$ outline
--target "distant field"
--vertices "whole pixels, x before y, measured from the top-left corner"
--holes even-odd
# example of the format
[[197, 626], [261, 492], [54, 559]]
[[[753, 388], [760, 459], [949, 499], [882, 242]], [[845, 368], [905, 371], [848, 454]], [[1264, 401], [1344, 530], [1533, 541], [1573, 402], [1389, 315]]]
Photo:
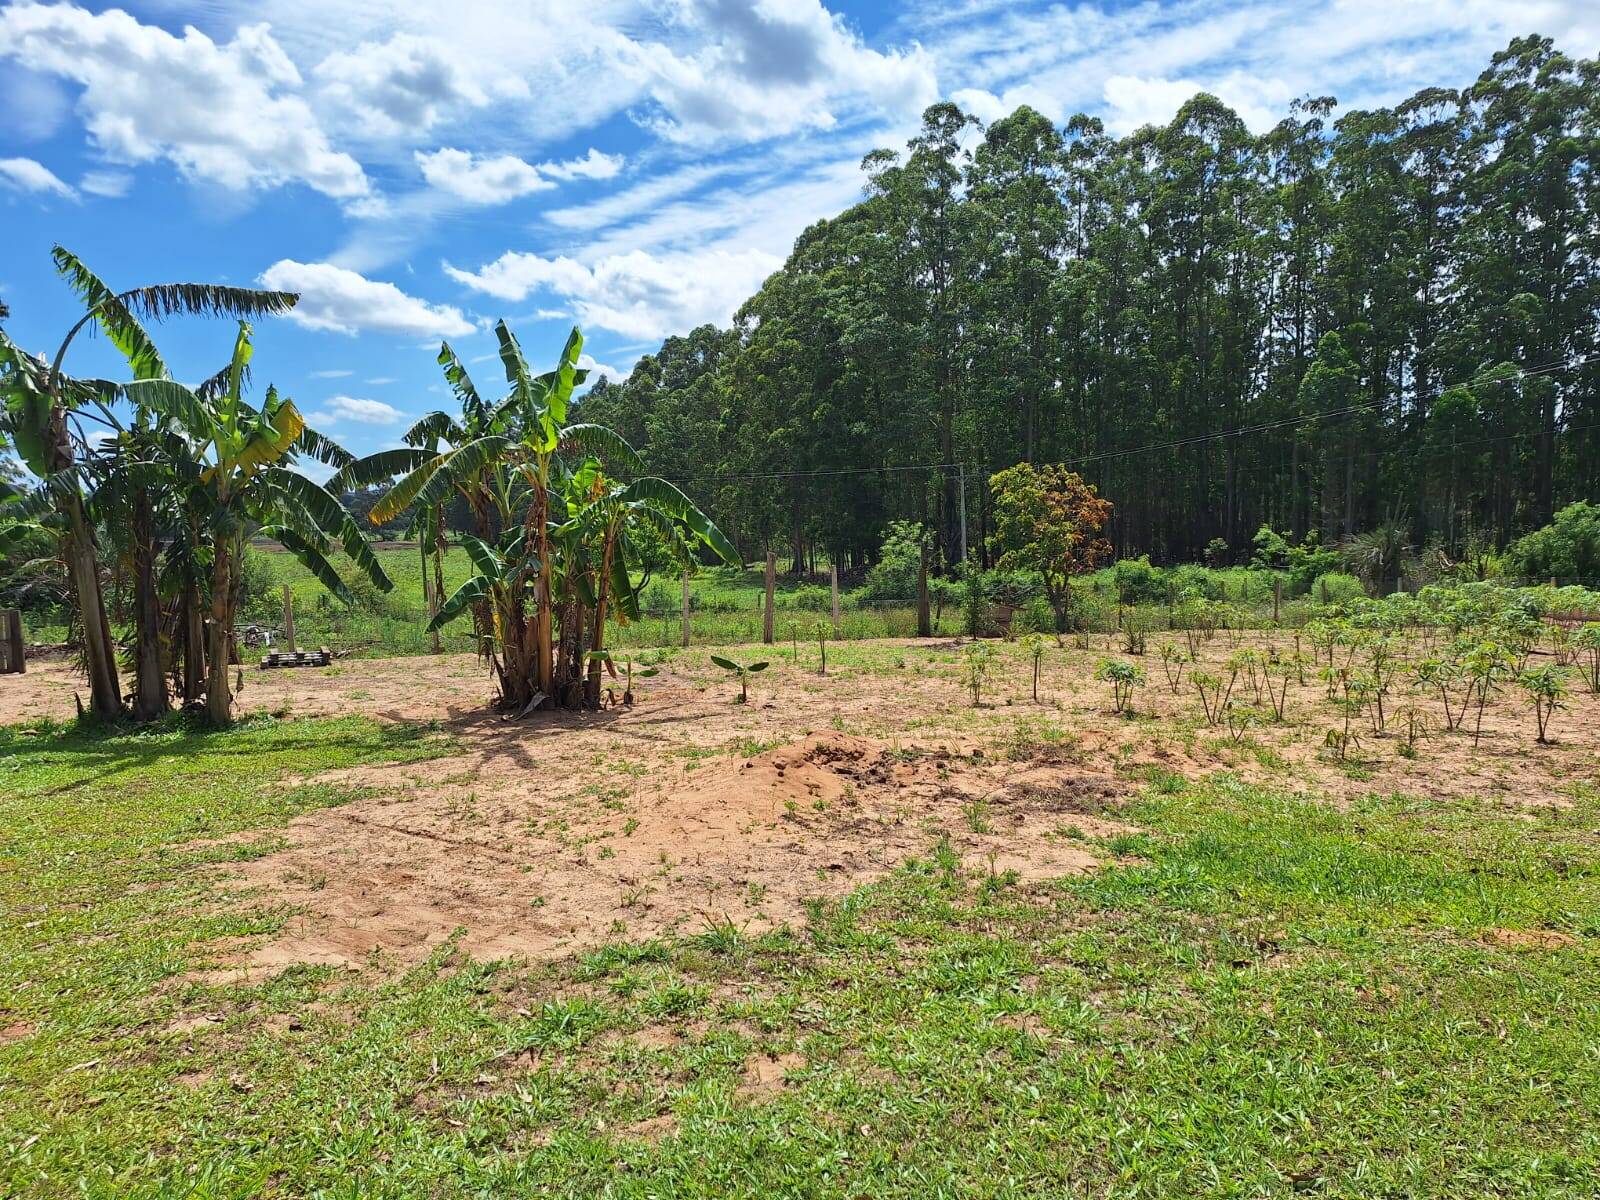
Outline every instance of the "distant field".
[[[288, 552], [253, 545], [247, 557], [248, 594], [239, 619], [278, 630], [282, 624], [281, 587], [287, 583], [294, 593], [297, 639], [302, 646], [326, 645], [361, 657], [430, 653], [419, 553], [414, 545], [377, 541], [373, 550], [395, 587], [386, 594], [370, 586], [341, 554], [334, 560], [358, 599], [354, 608], [341, 604]], [[692, 643], [724, 645], [761, 640], [764, 570], [754, 567], [705, 569], [690, 579]], [[674, 577], [646, 580], [641, 601], [647, 615], [643, 621], [614, 626], [607, 639], [614, 647], [639, 648], [679, 644], [681, 612], [680, 581]], [[819, 624], [830, 626], [831, 596], [825, 582], [778, 573], [776, 635], [783, 642], [814, 638]], [[902, 603], [867, 600], [861, 588], [842, 591], [842, 638], [849, 640], [915, 635], [915, 606], [909, 595]], [[1225, 590], [1227, 601], [1265, 625], [1272, 612], [1271, 576], [1265, 572], [1235, 568], [1206, 573]], [[1087, 628], [1103, 631], [1119, 628], [1118, 592], [1110, 567], [1083, 577], [1078, 586]], [[59, 615], [24, 612], [25, 635], [32, 644], [65, 641], [68, 632]], [[956, 599], [932, 603], [935, 636], [955, 635], [963, 629]], [[469, 578], [470, 562], [464, 550], [453, 547], [446, 556], [444, 576], [447, 595]], [[1167, 628], [1171, 617], [1164, 603], [1126, 609], [1122, 615], [1149, 629]], [[462, 619], [441, 633], [441, 647], [449, 652], [474, 650], [469, 623]], [[1285, 602], [1281, 615], [1284, 624], [1298, 624], [1310, 613], [1310, 600]]]
[[[420, 558], [415, 547], [382, 542], [374, 552], [396, 587], [386, 595], [357, 580], [345, 559], [338, 560], [359, 601], [353, 609], [340, 604], [290, 553], [252, 548], [250, 571], [261, 573], [270, 586], [241, 618], [276, 628], [282, 624], [281, 587], [287, 583], [294, 593], [297, 640], [304, 645], [322, 644], [360, 654], [389, 655], [429, 652]], [[761, 568], [707, 571], [691, 578], [692, 639], [700, 644], [725, 644], [760, 640], [764, 583]], [[641, 604], [648, 616], [641, 622], [613, 626], [609, 639], [617, 647], [644, 647], [679, 643], [681, 624], [680, 580], [672, 578], [647, 580]], [[829, 590], [780, 574], [777, 587], [777, 635], [784, 640], [810, 639], [818, 622], [830, 622]], [[843, 634], [849, 639], [912, 635], [916, 631], [914, 606], [863, 605], [849, 592], [844, 593]], [[446, 556], [444, 575], [447, 595], [469, 578], [470, 562], [465, 550], [453, 547]], [[441, 634], [444, 649], [473, 650], [470, 623], [461, 619]], [[958, 630], [959, 612], [946, 608], [935, 633], [953, 634]]]

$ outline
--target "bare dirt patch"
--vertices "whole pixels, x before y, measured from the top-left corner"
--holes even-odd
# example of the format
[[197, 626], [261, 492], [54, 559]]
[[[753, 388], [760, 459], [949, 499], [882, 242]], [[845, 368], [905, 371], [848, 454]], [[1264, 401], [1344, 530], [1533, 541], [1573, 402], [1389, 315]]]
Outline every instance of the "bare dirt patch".
[[747, 1099], [757, 1100], [772, 1097], [788, 1086], [788, 1074], [805, 1069], [807, 1061], [803, 1055], [793, 1052], [777, 1054], [758, 1052], [746, 1060], [737, 1092]]
[[289, 848], [237, 868], [237, 880], [297, 909], [279, 938], [236, 955], [235, 964], [252, 973], [270, 973], [290, 963], [356, 964], [376, 952], [405, 961], [419, 957], [462, 928], [461, 949], [477, 957], [555, 958], [623, 936], [634, 938], [729, 924], [748, 934], [804, 921], [806, 899], [842, 895], [943, 843], [976, 871], [1010, 872], [1027, 881], [1089, 871], [1098, 859], [1081, 841], [1058, 836], [1065, 815], [1081, 838], [1124, 828], [1100, 812], [1124, 784], [1073, 769], [996, 762], [937, 748], [911, 749], [852, 734], [816, 733], [745, 759], [736, 752], [658, 765], [655, 771], [552, 796], [551, 791], [580, 778], [555, 761], [527, 771], [507, 770], [501, 737], [467, 738], [467, 755], [404, 768], [338, 773], [351, 782], [371, 784], [387, 774], [388, 794], [303, 816], [288, 827]]
[[[413, 962], [462, 929], [461, 949], [477, 957], [557, 958], [604, 943], [729, 924], [751, 933], [805, 921], [807, 898], [840, 896], [944, 844], [971, 869], [1040, 880], [1092, 869], [1107, 853], [1096, 839], [1119, 831], [1122, 799], [1155, 770], [1194, 780], [1221, 774], [1334, 802], [1372, 792], [1520, 810], [1570, 804], [1576, 788], [1600, 786], [1600, 700], [1576, 689], [1556, 719], [1554, 745], [1536, 745], [1526, 699], [1509, 687], [1490, 704], [1477, 749], [1470, 735], [1433, 733], [1408, 757], [1394, 733], [1366, 732], [1346, 763], [1325, 749], [1325, 734], [1343, 720], [1311, 668], [1289, 687], [1286, 722], [1260, 721], [1238, 738], [1206, 724], [1189, 684], [1169, 690], [1152, 642], [1134, 719], [1116, 715], [1094, 665], [1121, 647], [1098, 637], [1092, 646], [1048, 649], [1036, 704], [1022, 651], [1001, 646], [1003, 667], [975, 709], [961, 681], [961, 644], [912, 640], [839, 646], [823, 679], [802, 648], [795, 663], [781, 647], [733, 649], [734, 656], [771, 658], [745, 705], [730, 703], [738, 690], [698, 647], [675, 658], [641, 688], [635, 708], [504, 722], [488, 708], [493, 686], [482, 665], [466, 655], [342, 661], [328, 669], [247, 672], [241, 709], [294, 716], [364, 715], [397, 723], [437, 722], [457, 738], [461, 754], [424, 763], [365, 767], [319, 775], [316, 782], [362, 790], [364, 798], [297, 818], [285, 831], [288, 846], [222, 876], [290, 914], [278, 938], [218, 949], [226, 971], [262, 976], [302, 961], [356, 969], [375, 955], [394, 963]], [[64, 662], [46, 661], [0, 683], [0, 721], [70, 717], [76, 680]], [[1203, 668], [1216, 673], [1239, 645], [1291, 655], [1292, 632], [1215, 638], [1201, 648]], [[1407, 691], [1394, 701], [1430, 702]]]
[[642, 1141], [653, 1143], [677, 1131], [677, 1118], [671, 1114], [663, 1114], [636, 1122], [620, 1129], [619, 1134], [623, 1139]]
[[1563, 932], [1550, 930], [1524, 930], [1496, 928], [1485, 931], [1481, 939], [1486, 945], [1515, 950], [1556, 950], [1569, 948], [1579, 944], [1576, 938]]

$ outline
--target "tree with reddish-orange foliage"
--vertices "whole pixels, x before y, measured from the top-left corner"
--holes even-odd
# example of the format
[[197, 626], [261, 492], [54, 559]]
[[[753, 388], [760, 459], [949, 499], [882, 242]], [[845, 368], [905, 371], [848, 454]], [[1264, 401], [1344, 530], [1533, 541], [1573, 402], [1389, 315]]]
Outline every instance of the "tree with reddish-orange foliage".
[[1066, 627], [1073, 576], [1092, 571], [1112, 554], [1112, 546], [1100, 534], [1110, 517], [1113, 507], [1076, 473], [1057, 465], [1038, 466], [1025, 462], [991, 476], [990, 486], [994, 499], [994, 534], [989, 544], [997, 553], [1000, 568], [1034, 571], [1040, 575], [1060, 632]]

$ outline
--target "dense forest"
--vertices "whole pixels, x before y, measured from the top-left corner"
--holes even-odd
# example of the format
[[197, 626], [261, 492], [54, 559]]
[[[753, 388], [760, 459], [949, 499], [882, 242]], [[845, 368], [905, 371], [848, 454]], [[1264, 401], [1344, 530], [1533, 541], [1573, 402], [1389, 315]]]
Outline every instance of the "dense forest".
[[962, 498], [975, 554], [992, 522], [987, 476], [1020, 461], [1068, 463], [1116, 505], [1108, 533], [1119, 554], [1181, 560], [1225, 552], [1242, 558], [1260, 525], [1330, 540], [1397, 525], [1413, 546], [1502, 545], [1570, 500], [1600, 495], [1600, 200], [1594, 168], [1600, 134], [1600, 62], [1565, 57], [1547, 38], [1516, 39], [1470, 87], [1426, 89], [1393, 108], [1338, 113], [1333, 97], [1299, 100], [1277, 126], [1259, 137], [1213, 95], [1195, 95], [1168, 124], [1114, 139], [1096, 118], [1076, 115], [1062, 129], [1025, 107], [985, 128], [951, 103], [932, 106], [905, 151], [879, 150], [864, 158], [864, 200], [804, 232], [789, 259], [738, 312], [730, 329], [703, 327], [642, 359], [625, 383], [600, 382], [582, 404], [584, 418], [612, 425], [641, 448], [652, 470], [687, 483], [750, 557], [772, 545], [804, 567], [825, 556], [856, 565], [873, 557], [889, 520], [925, 521], [950, 560], [959, 556]]

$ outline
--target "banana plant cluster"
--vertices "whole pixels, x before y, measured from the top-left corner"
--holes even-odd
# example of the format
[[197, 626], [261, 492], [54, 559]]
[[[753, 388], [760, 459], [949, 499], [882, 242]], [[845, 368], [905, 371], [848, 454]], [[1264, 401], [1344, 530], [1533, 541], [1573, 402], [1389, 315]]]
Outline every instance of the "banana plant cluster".
[[502, 320], [495, 328], [509, 392], [495, 403], [487, 402], [447, 342], [437, 358], [459, 405], [459, 413], [434, 412], [422, 418], [405, 435], [406, 446], [354, 462], [338, 472], [331, 484], [339, 489], [394, 483], [369, 517], [377, 525], [412, 510], [414, 527], [434, 550], [435, 580], [444, 544], [444, 509], [459, 497], [466, 503], [474, 530], [459, 537], [472, 562], [472, 575], [432, 614], [430, 630], [470, 615], [482, 653], [497, 675], [501, 706], [520, 714], [545, 706], [598, 707], [608, 619], [637, 619], [642, 540], [649, 538], [687, 565], [704, 548], [727, 563], [739, 561], [733, 545], [693, 502], [671, 482], [643, 474], [644, 463], [624, 439], [601, 425], [569, 421], [575, 392], [587, 375], [578, 364], [584, 339], [574, 328], [553, 371], [534, 375], [515, 336]]
[[[346, 603], [352, 598], [328, 558], [337, 544], [380, 589], [392, 588], [354, 520], [334, 495], [292, 468], [305, 456], [339, 468], [354, 458], [309, 427], [293, 401], [269, 386], [259, 407], [247, 400], [252, 352], [251, 318], [286, 312], [298, 299], [290, 293], [177, 283], [114, 292], [71, 253], [57, 247], [54, 261], [86, 307], [50, 363], [25, 353], [0, 332], [0, 388], [3, 428], [37, 482], [0, 509], [0, 521], [55, 534], [74, 597], [94, 713], [111, 720], [124, 712], [117, 649], [102, 584], [107, 551], [132, 578], [133, 716], [150, 720], [168, 709], [168, 686], [220, 726], [231, 720], [230, 645], [239, 598], [245, 541], [253, 532], [276, 538]], [[227, 367], [194, 389], [174, 381], [144, 322], [185, 314], [233, 317], [239, 325]], [[133, 379], [126, 382], [74, 379], [61, 368], [76, 335], [93, 322], [126, 359]], [[84, 421], [99, 426], [97, 439], [86, 436]]]

